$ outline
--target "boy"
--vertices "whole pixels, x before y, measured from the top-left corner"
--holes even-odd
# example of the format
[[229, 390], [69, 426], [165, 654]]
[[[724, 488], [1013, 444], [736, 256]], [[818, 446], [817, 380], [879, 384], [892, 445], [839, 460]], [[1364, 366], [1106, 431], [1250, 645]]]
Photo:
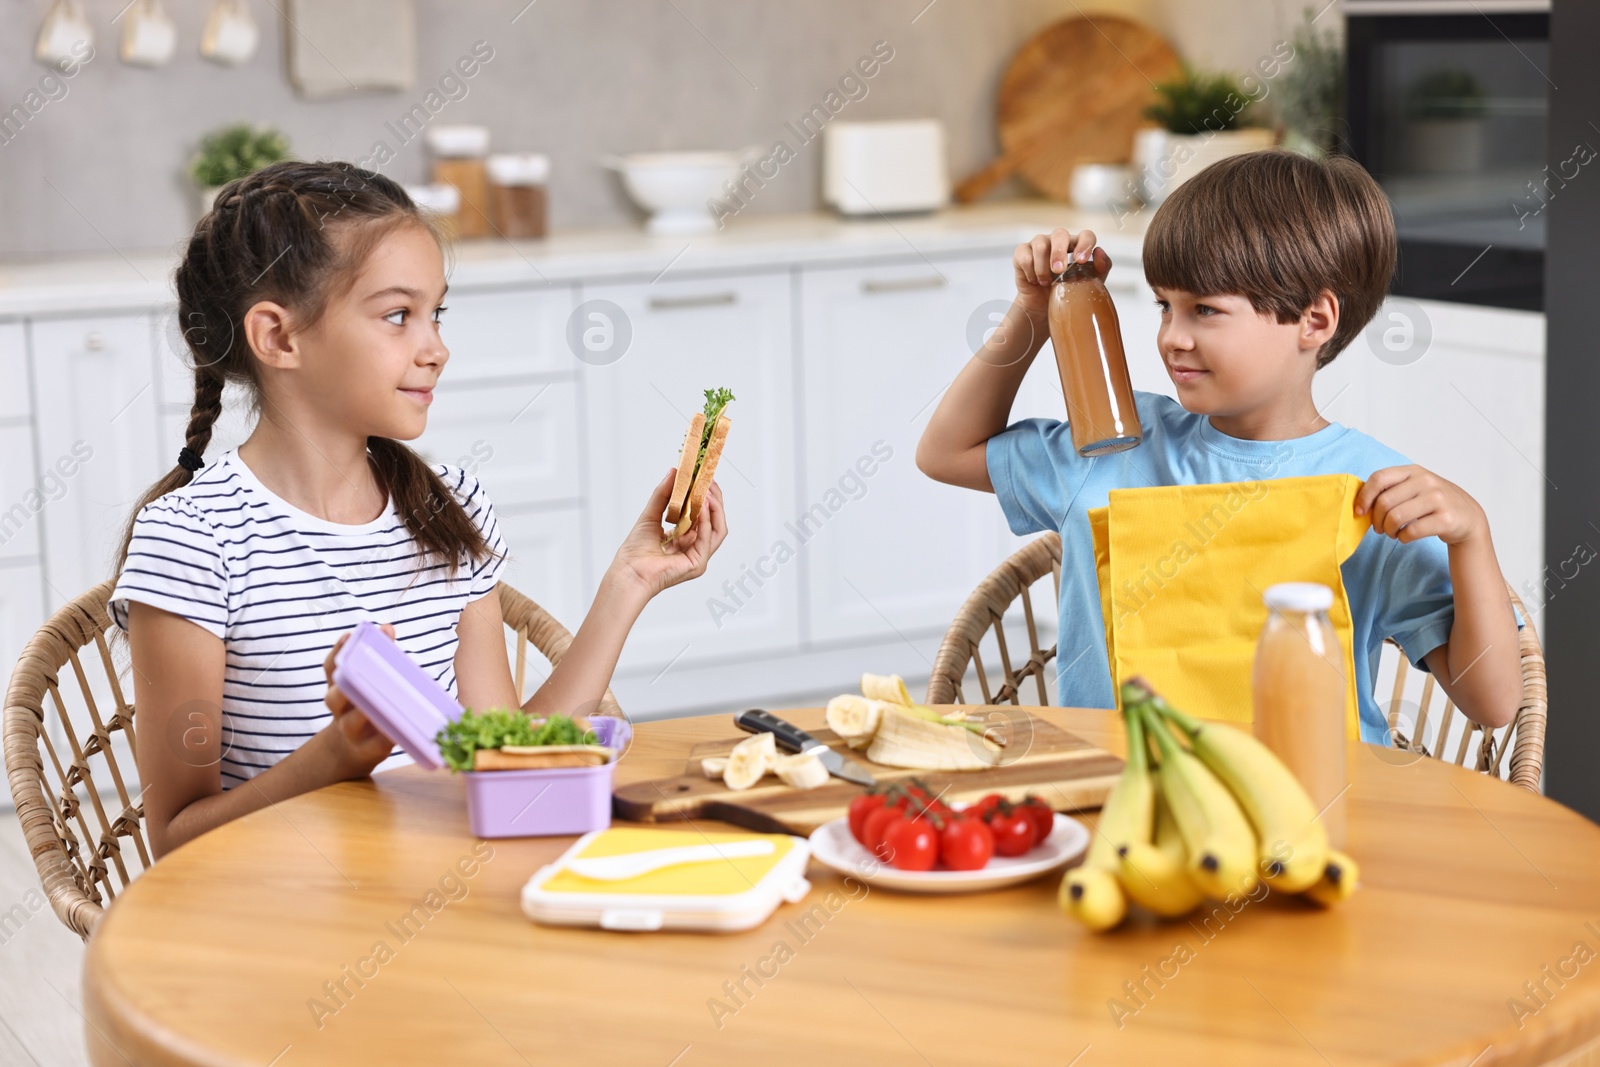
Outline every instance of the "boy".
[[1153, 216], [1143, 243], [1143, 266], [1162, 313], [1157, 347], [1179, 397], [1137, 393], [1144, 440], [1136, 449], [1088, 460], [1076, 454], [1066, 422], [1031, 418], [1007, 427], [1010, 408], [1030, 363], [1048, 337], [1047, 307], [1052, 278], [1071, 261], [1092, 261], [1102, 279], [1112, 266], [1090, 230], [1037, 236], [1014, 251], [1015, 300], [1003, 325], [962, 370], [938, 405], [918, 445], [917, 466], [935, 480], [996, 494], [1014, 533], [1059, 530], [1063, 541], [1058, 648], [1058, 700], [1068, 706], [1114, 707], [1087, 511], [1106, 505], [1112, 488], [1348, 473], [1364, 480], [1355, 502], [1356, 514], [1370, 513], [1372, 529], [1341, 568], [1351, 607], [1362, 740], [1386, 744], [1389, 728], [1371, 692], [1382, 641], [1392, 636], [1415, 666], [1432, 672], [1463, 714], [1491, 729], [1512, 721], [1522, 699], [1517, 627], [1482, 509], [1466, 492], [1365, 435], [1321, 418], [1312, 401], [1311, 378], [1361, 333], [1385, 297], [1397, 253], [1390, 206], [1375, 181], [1355, 162], [1339, 157], [1318, 161], [1277, 149], [1228, 158], [1209, 167], [1176, 189]]

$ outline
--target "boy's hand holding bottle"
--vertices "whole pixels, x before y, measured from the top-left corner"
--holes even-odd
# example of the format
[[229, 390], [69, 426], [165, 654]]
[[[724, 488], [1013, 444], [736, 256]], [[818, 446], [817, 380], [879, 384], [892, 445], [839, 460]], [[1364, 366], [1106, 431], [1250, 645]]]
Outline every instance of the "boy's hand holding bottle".
[[1024, 312], [1035, 326], [1047, 328], [1049, 299], [1054, 278], [1074, 262], [1088, 262], [1092, 254], [1096, 273], [1103, 280], [1113, 265], [1106, 253], [1095, 246], [1096, 236], [1090, 229], [1075, 233], [1058, 227], [1051, 234], [1040, 234], [1016, 247], [1013, 256], [1014, 276], [1017, 292], [1015, 307]]

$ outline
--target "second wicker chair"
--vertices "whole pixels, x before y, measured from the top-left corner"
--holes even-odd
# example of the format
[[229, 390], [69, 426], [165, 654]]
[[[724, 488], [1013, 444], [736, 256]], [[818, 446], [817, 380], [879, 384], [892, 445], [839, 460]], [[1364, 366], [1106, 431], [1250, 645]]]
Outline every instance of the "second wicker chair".
[[[1033, 600], [1034, 586], [1051, 576], [1048, 616], [1054, 618], [1060, 590], [1061, 542], [1058, 533], [1037, 538], [1005, 560], [979, 584], [959, 609], [940, 646], [928, 686], [927, 703], [1051, 704], [1046, 687], [1058, 647], [1041, 643]], [[1543, 769], [1547, 709], [1544, 660], [1534, 622], [1509, 584], [1507, 595], [1526, 621], [1518, 636], [1524, 690], [1517, 714], [1509, 725], [1491, 732], [1460, 716], [1447, 697], [1431, 734], [1431, 752], [1424, 739], [1437, 690], [1433, 675], [1412, 670], [1396, 644], [1386, 642], [1378, 678], [1393, 678], [1387, 713], [1390, 738], [1396, 748], [1424, 755], [1450, 756], [1452, 762], [1477, 769], [1538, 793]], [[1010, 646], [1017, 636], [1015, 616], [1008, 636], [1005, 616], [1020, 602], [1026, 653], [1013, 653]], [[980, 701], [970, 701], [963, 690], [969, 673], [975, 673]], [[1414, 702], [1410, 697], [1419, 673], [1421, 694]], [[986, 656], [985, 641], [991, 637], [995, 652]]]

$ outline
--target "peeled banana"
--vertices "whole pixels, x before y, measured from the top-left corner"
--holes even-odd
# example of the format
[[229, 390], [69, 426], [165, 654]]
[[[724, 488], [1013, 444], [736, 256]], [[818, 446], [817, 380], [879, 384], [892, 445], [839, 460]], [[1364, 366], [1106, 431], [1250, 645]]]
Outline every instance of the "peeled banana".
[[724, 783], [732, 790], [751, 789], [777, 760], [775, 736], [768, 732], [759, 732], [736, 744], [729, 754], [723, 776]]
[[701, 760], [702, 773], [709, 779], [717, 779], [723, 777], [729, 762], [728, 757], [706, 757]]
[[914, 704], [902, 678], [897, 675], [879, 675], [864, 673], [861, 679], [861, 691], [864, 697], [907, 706]]
[[884, 701], [854, 694], [846, 694], [832, 698], [827, 705], [825, 716], [828, 727], [853, 749], [866, 748], [871, 742], [883, 717], [885, 705]]
[[1258, 846], [1253, 829], [1232, 793], [1195, 755], [1180, 745], [1160, 716], [1147, 702], [1148, 691], [1125, 685], [1122, 697], [1130, 715], [1144, 715], [1147, 728], [1157, 741], [1161, 757], [1157, 778], [1182, 836], [1188, 855], [1188, 871], [1196, 886], [1206, 894], [1221, 899], [1251, 892], [1260, 881], [1256, 866]]
[[950, 725], [911, 714], [907, 708], [885, 704], [879, 724], [864, 754], [869, 761], [889, 766], [933, 770], [956, 770], [979, 769], [997, 765], [1003, 750], [992, 742], [958, 725]]
[[1275, 890], [1292, 893], [1304, 891], [1321, 878], [1330, 852], [1326, 831], [1310, 798], [1299, 781], [1277, 755], [1250, 734], [1225, 724], [1201, 723], [1167, 706], [1158, 695], [1151, 700], [1155, 709], [1173, 722], [1189, 737], [1194, 754], [1229, 788], [1249, 819], [1257, 835], [1260, 848], [1258, 863], [1267, 883]]
[[829, 772], [815, 751], [778, 757], [774, 765], [775, 774], [786, 784], [797, 789], [811, 789], [825, 784], [829, 777]]

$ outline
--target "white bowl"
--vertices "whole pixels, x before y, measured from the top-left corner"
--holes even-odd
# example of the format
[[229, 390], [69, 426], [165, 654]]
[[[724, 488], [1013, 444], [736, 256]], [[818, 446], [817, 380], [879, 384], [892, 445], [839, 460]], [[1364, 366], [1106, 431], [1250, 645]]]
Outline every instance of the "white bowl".
[[727, 197], [723, 184], [738, 179], [742, 165], [752, 154], [747, 151], [697, 151], [646, 153], [601, 157], [602, 166], [618, 171], [629, 194], [640, 207], [651, 213], [646, 229], [652, 234], [688, 234], [709, 232], [717, 229], [717, 220], [707, 202]]
[[1110, 212], [1121, 206], [1126, 206], [1133, 195], [1132, 186], [1133, 169], [1127, 165], [1099, 163], [1084, 163], [1075, 167], [1070, 178], [1070, 197], [1073, 205], [1083, 210]]

